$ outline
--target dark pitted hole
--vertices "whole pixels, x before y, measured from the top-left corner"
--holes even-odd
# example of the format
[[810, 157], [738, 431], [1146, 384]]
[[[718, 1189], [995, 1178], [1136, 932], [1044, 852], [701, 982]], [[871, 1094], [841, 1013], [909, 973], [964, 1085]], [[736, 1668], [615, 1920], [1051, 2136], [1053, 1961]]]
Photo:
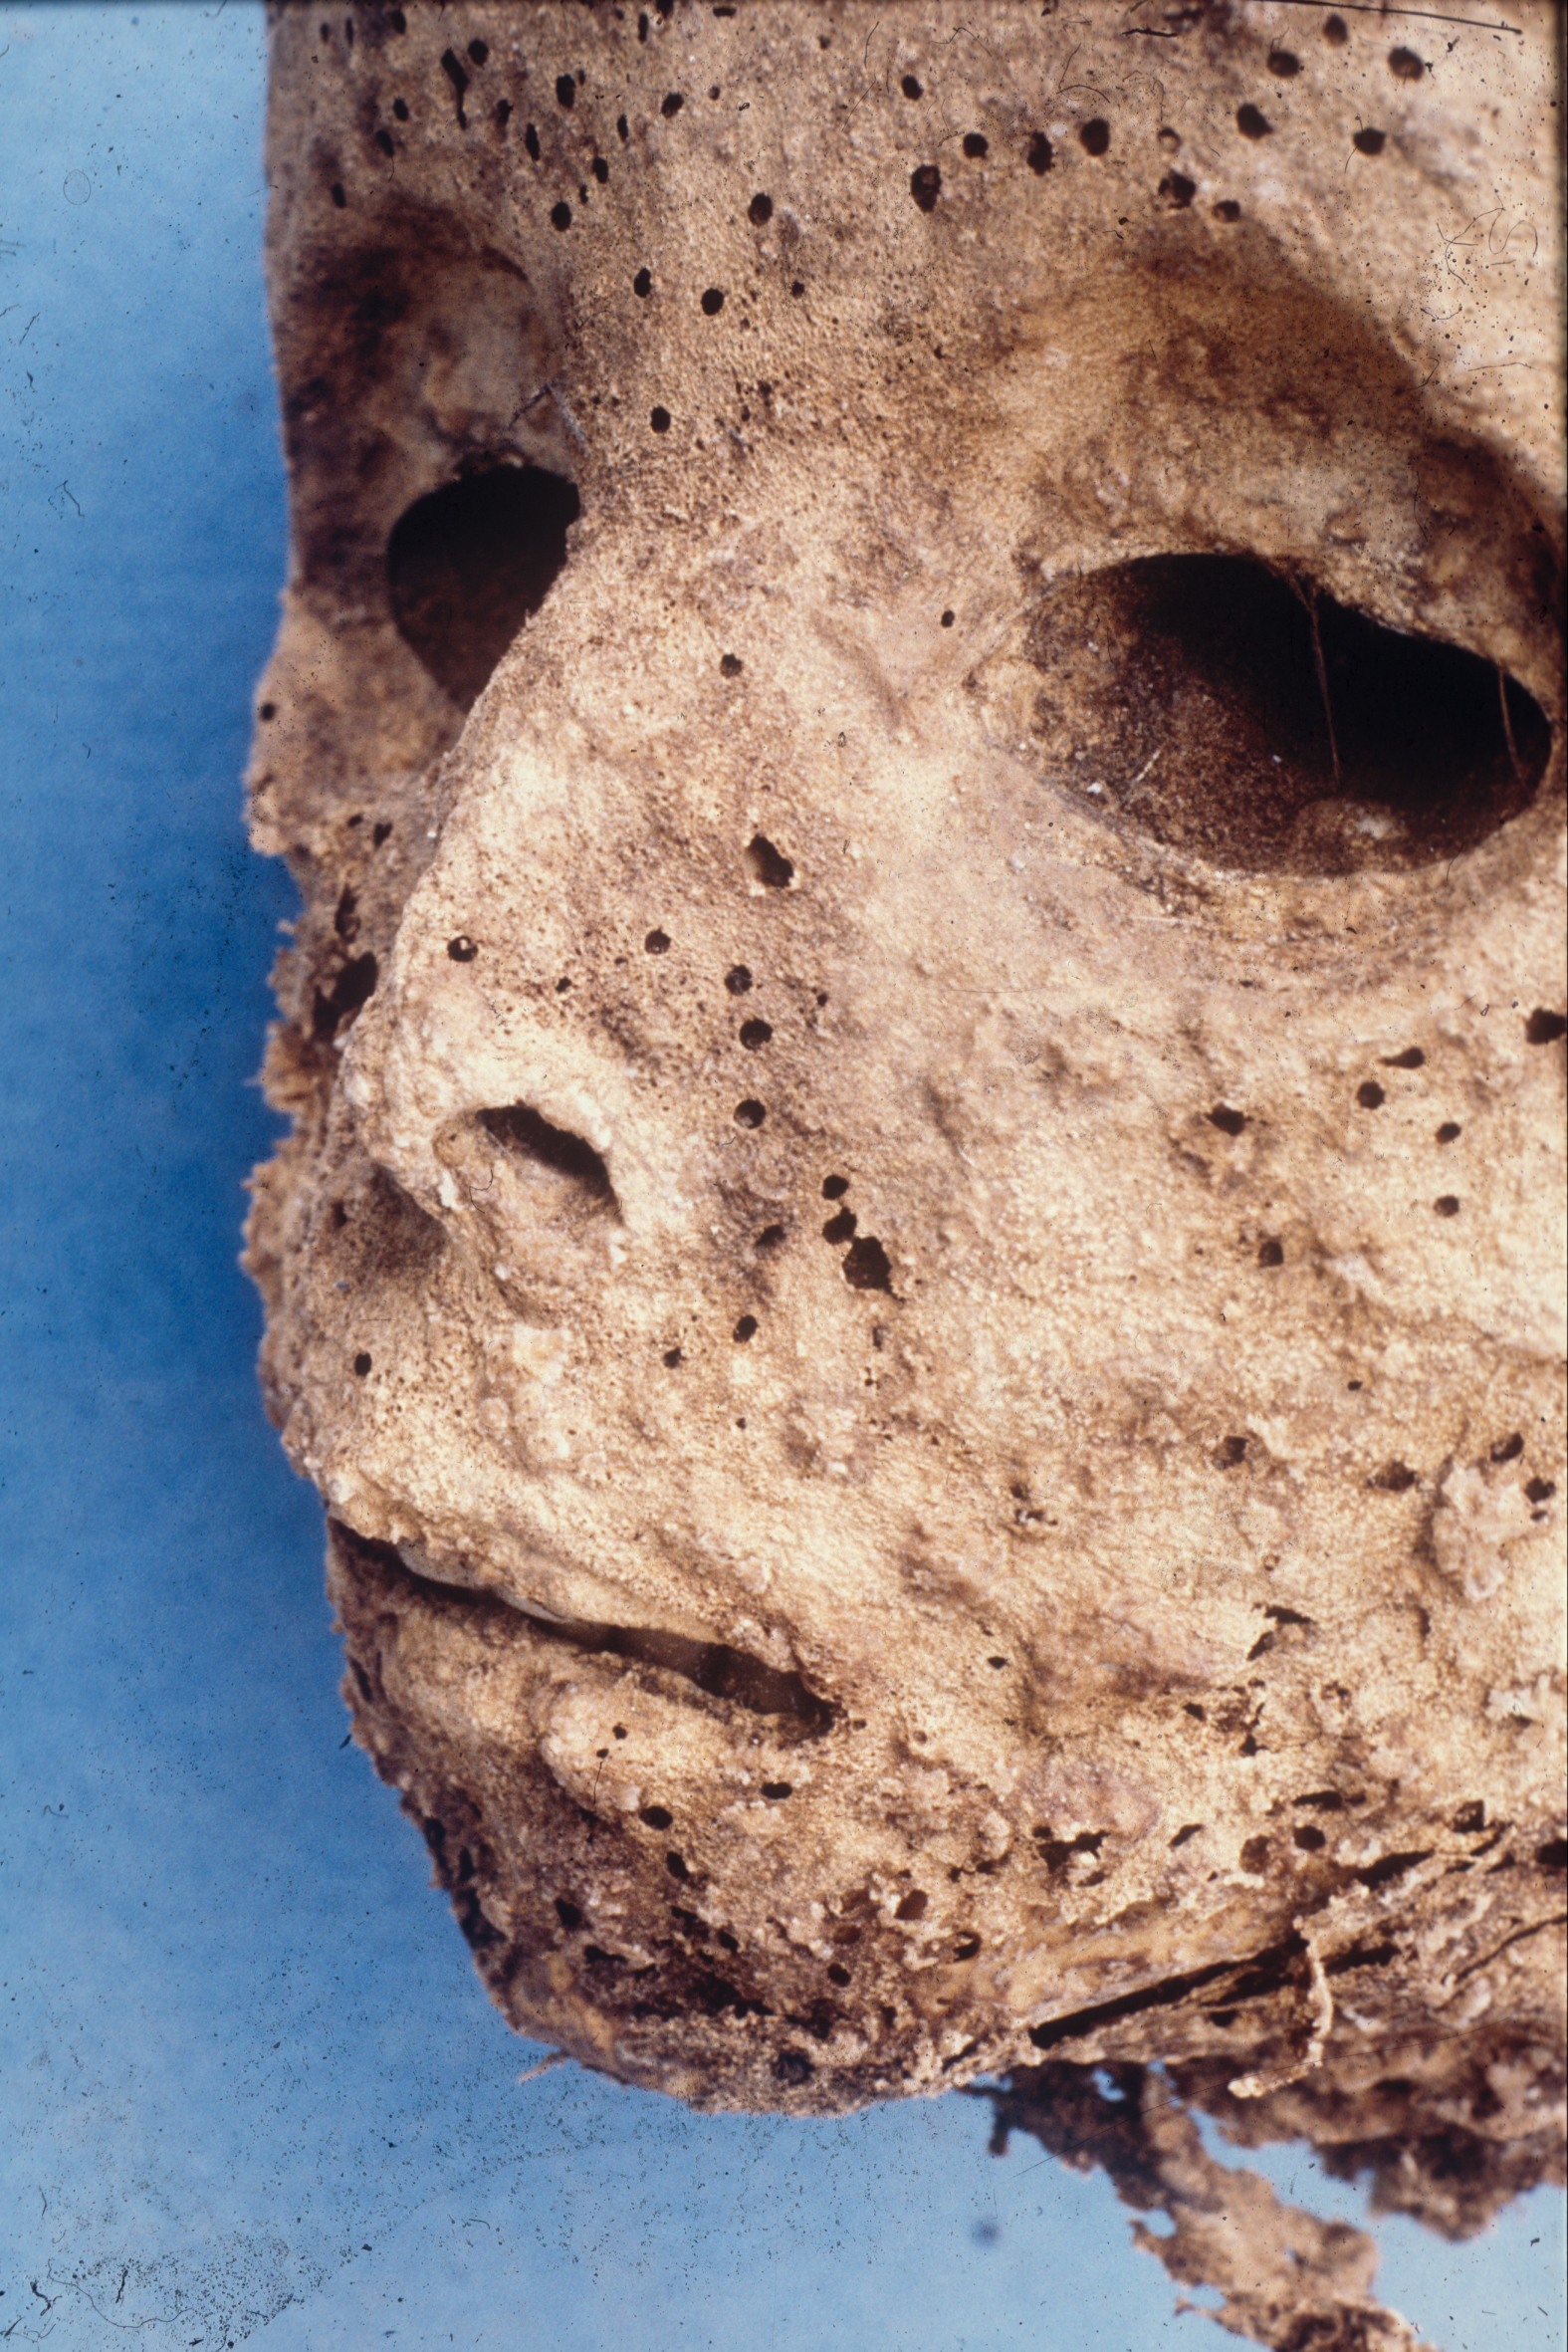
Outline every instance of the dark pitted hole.
[[841, 1263], [843, 1278], [850, 1287], [862, 1291], [892, 1292], [890, 1261], [880, 1240], [874, 1236], [861, 1236], [852, 1242]]
[[1466, 1835], [1476, 1835], [1483, 1832], [1486, 1825], [1484, 1800], [1466, 1800], [1455, 1814], [1450, 1825], [1456, 1833]]
[[1380, 1058], [1382, 1067], [1411, 1070], [1424, 1066], [1427, 1058], [1424, 1050], [1413, 1046], [1402, 1050], [1398, 1054]]
[[561, 1927], [569, 1932], [582, 1926], [583, 1914], [577, 1906], [564, 1897], [557, 1897], [554, 1902]]
[[1204, 1824], [1188, 1823], [1179, 1828], [1169, 1841], [1169, 1850], [1176, 1850], [1198, 1835], [1202, 1834]]
[[406, 18], [404, 10], [400, 7], [393, 7], [388, 12], [386, 21], [390, 30], [395, 33], [401, 35], [406, 33]]
[[1078, 131], [1079, 143], [1087, 154], [1094, 157], [1102, 157], [1108, 152], [1111, 142], [1110, 126], [1104, 118], [1096, 118], [1084, 123]]
[[826, 1973], [830, 1982], [841, 1988], [848, 1986], [851, 1981], [850, 1972], [838, 1962], [829, 1964]]
[[597, 155], [592, 159], [591, 168], [594, 179], [600, 186], [607, 185], [609, 178], [609, 167], [606, 159], [601, 155]]
[[556, 96], [560, 107], [567, 110], [573, 109], [576, 93], [576, 87], [573, 77], [569, 74], [564, 74], [557, 78], [555, 86]]
[[1312, 1823], [1298, 1825], [1293, 1831], [1293, 1843], [1300, 1850], [1310, 1852], [1321, 1851], [1327, 1844], [1326, 1834]]
[[476, 943], [466, 935], [458, 935], [448, 940], [446, 953], [451, 961], [467, 964], [476, 958], [479, 951]]
[[1238, 1467], [1247, 1459], [1248, 1440], [1245, 1435], [1235, 1434], [1224, 1438], [1217, 1448], [1214, 1459], [1217, 1467], [1227, 1469]]
[[829, 1200], [839, 1200], [846, 1194], [849, 1188], [849, 1178], [838, 1174], [830, 1174], [823, 1179], [820, 1187], [822, 1198]]
[[666, 1852], [665, 1863], [668, 1874], [679, 1882], [689, 1882], [691, 1873], [683, 1855], [678, 1851], [671, 1850]]
[[735, 1342], [744, 1344], [749, 1342], [756, 1334], [760, 1326], [757, 1317], [751, 1314], [743, 1314], [735, 1325], [733, 1336]]
[[1390, 72], [1398, 80], [1412, 82], [1421, 80], [1427, 70], [1424, 61], [1408, 47], [1400, 46], [1390, 52], [1387, 60]]
[[736, 1123], [744, 1128], [755, 1130], [763, 1125], [767, 1117], [766, 1105], [754, 1098], [746, 1098], [737, 1105], [733, 1114]]
[[647, 298], [652, 292], [652, 279], [650, 270], [645, 267], [638, 270], [632, 282], [634, 294], [640, 298]]
[[900, 88], [905, 98], [912, 102], [918, 102], [924, 95], [923, 86], [914, 74], [906, 74], [901, 81]]
[[261, 704], [258, 709], [258, 718], [263, 722], [270, 722], [277, 716], [277, 707], [276, 703], [269, 701]]
[[1241, 218], [1241, 205], [1233, 199], [1225, 199], [1216, 203], [1213, 208], [1214, 217], [1226, 224], [1233, 224]]
[[934, 162], [917, 166], [910, 177], [910, 191], [919, 209], [928, 215], [934, 211], [940, 194], [942, 179], [940, 169]]
[[673, 119], [683, 107], [684, 101], [683, 95], [677, 92], [672, 92], [665, 97], [660, 108], [661, 116], [667, 120]]
[[1382, 153], [1386, 144], [1386, 133], [1380, 128], [1362, 127], [1353, 134], [1352, 145], [1360, 153], [1369, 157], [1374, 157]]
[[1397, 1459], [1391, 1461], [1371, 1477], [1368, 1483], [1371, 1490], [1393, 1494], [1405, 1494], [1419, 1484], [1418, 1474], [1402, 1461]]
[[1440, 1125], [1436, 1131], [1436, 1141], [1441, 1145], [1447, 1145], [1457, 1139], [1462, 1132], [1461, 1125], [1453, 1121], [1446, 1121]]
[[560, 996], [569, 992], [572, 986], [571, 978], [562, 976], [557, 980], [556, 987], [556, 993]]
[[796, 280], [790, 283], [789, 292], [791, 298], [797, 299], [803, 296], [805, 292], [805, 287], [802, 281]]
[[1557, 1492], [1555, 1482], [1539, 1477], [1533, 1477], [1526, 1482], [1524, 1491], [1527, 1499], [1532, 1505], [1541, 1505], [1549, 1501]]
[[330, 990], [315, 989], [312, 1032], [319, 1043], [331, 1040], [345, 1022], [350, 1022], [374, 992], [378, 975], [377, 961], [373, 953], [367, 952], [343, 964]]
[[571, 225], [572, 213], [570, 204], [561, 199], [552, 208], [550, 216], [553, 226], [559, 231], [564, 232]]
[[399, 632], [426, 670], [461, 707], [470, 708], [518, 631], [540, 608], [566, 561], [566, 532], [581, 510], [576, 487], [565, 478], [537, 467], [496, 466], [477, 471], [414, 502], [394, 525], [387, 546], [387, 579], [393, 614]]
[[1568, 1839], [1554, 1838], [1546, 1841], [1536, 1848], [1534, 1858], [1536, 1865], [1544, 1870], [1561, 1871], [1568, 1868]]
[[833, 1246], [841, 1246], [851, 1241], [857, 1230], [858, 1218], [852, 1210], [846, 1208], [823, 1224], [822, 1231], [823, 1239]]
[[727, 678], [734, 678], [743, 674], [744, 664], [742, 658], [733, 652], [726, 652], [721, 656], [720, 665], [721, 675]]
[[788, 1798], [792, 1793], [792, 1784], [786, 1781], [777, 1780], [763, 1783], [761, 1792], [765, 1799], [772, 1802], [780, 1802]]
[[752, 196], [748, 208], [748, 217], [752, 225], [759, 227], [766, 226], [773, 216], [774, 204], [771, 195], [760, 190]]
[[1266, 1869], [1271, 1843], [1266, 1835], [1256, 1835], [1245, 1840], [1239, 1850], [1239, 1861], [1242, 1871], [1250, 1875], [1261, 1875]]
[[1243, 137], [1255, 141], [1271, 134], [1273, 126], [1256, 106], [1247, 103], [1237, 109], [1235, 117], [1236, 127]]
[[1460, 1202], [1457, 1196], [1447, 1194], [1437, 1198], [1433, 1204], [1435, 1213], [1444, 1218], [1453, 1218], [1459, 1214]]
[[1525, 1042], [1531, 1046], [1544, 1046], [1555, 1042], [1568, 1033], [1568, 1019], [1553, 1010], [1538, 1007], [1531, 1012], [1525, 1023]]
[[1281, 1242], [1276, 1239], [1264, 1239], [1257, 1252], [1257, 1263], [1263, 1268], [1276, 1268], [1284, 1264], [1284, 1250]]
[[440, 64], [452, 87], [458, 126], [466, 129], [467, 121], [464, 110], [464, 97], [469, 86], [470, 77], [453, 50], [449, 48], [441, 55]]
[[[1104, 795], [1085, 805], [1099, 820], [1234, 868], [1314, 874], [1414, 868], [1447, 860], [1490, 836], [1530, 803], [1547, 768], [1552, 732], [1538, 703], [1492, 663], [1447, 642], [1397, 632], [1244, 557], [1183, 556], [1146, 559], [1053, 584], [1034, 608], [1028, 650], [1041, 675], [1032, 731], [1055, 772], [1105, 779]], [[1492, 493], [1492, 477], [1475, 475], [1474, 488]]]
[[656, 928], [646, 933], [644, 941], [644, 949], [649, 955], [661, 956], [669, 952], [672, 943], [670, 937], [661, 929]]
[[970, 132], [962, 139], [962, 151], [967, 158], [973, 160], [983, 159], [989, 153], [989, 140], [980, 132]]
[[1267, 67], [1270, 74], [1282, 80], [1294, 78], [1301, 70], [1299, 57], [1285, 49], [1274, 49], [1268, 54]]
[[360, 1351], [354, 1355], [352, 1367], [355, 1376], [362, 1379], [368, 1375], [372, 1368], [372, 1357], [368, 1352]]
[[746, 866], [752, 878], [769, 888], [784, 889], [791, 882], [795, 869], [793, 863], [759, 831], [753, 836], [744, 853]]
[[1291, 1801], [1295, 1806], [1330, 1812], [1345, 1810], [1345, 1800], [1342, 1794], [1336, 1790], [1320, 1790], [1299, 1795]]
[[344, 187], [341, 182], [333, 182], [330, 191], [332, 201], [335, 207], [340, 209], [345, 208], [347, 201]]
[[710, 318], [716, 317], [723, 309], [726, 297], [724, 290], [716, 287], [709, 287], [701, 297], [700, 306], [704, 315]]
[[1381, 1107], [1386, 1099], [1385, 1089], [1376, 1081], [1369, 1079], [1364, 1081], [1358, 1086], [1356, 1096], [1357, 1103], [1365, 1109], [1372, 1110]]
[[760, 1050], [772, 1040], [774, 1033], [772, 1026], [765, 1020], [758, 1018], [745, 1022], [739, 1031], [740, 1041], [745, 1049], [755, 1052]]
[[1054, 158], [1052, 143], [1046, 134], [1041, 131], [1031, 133], [1025, 153], [1025, 159], [1031, 172], [1041, 177], [1052, 169]]
[[1181, 134], [1173, 127], [1166, 124], [1157, 131], [1157, 142], [1161, 147], [1173, 152], [1179, 150], [1182, 144]]
[[952, 608], [946, 608], [940, 616], [940, 625], [945, 628], [950, 628], [955, 624], [956, 614]]
[[650, 412], [650, 424], [653, 431], [658, 434], [666, 433], [671, 429], [671, 413], [661, 405], [655, 405]]
[[639, 1809], [639, 1818], [648, 1826], [659, 1831], [667, 1830], [672, 1824], [673, 1818], [671, 1811], [662, 1805], [650, 1804]]
[[728, 993], [735, 997], [749, 992], [754, 984], [753, 975], [750, 969], [744, 965], [736, 965], [727, 972], [724, 984]]
[[775, 2077], [782, 2085], [792, 2087], [801, 2086], [810, 2079], [814, 2070], [812, 2060], [804, 2052], [794, 2049], [786, 2049], [779, 2053], [774, 2061], [772, 2070]]
[[671, 1369], [678, 1368], [684, 1360], [683, 1351], [678, 1345], [663, 1352], [662, 1361], [666, 1367]]
[[764, 1228], [757, 1236], [754, 1246], [759, 1251], [773, 1251], [783, 1246], [786, 1238], [786, 1227], [780, 1222]]
[[1190, 207], [1197, 192], [1197, 185], [1190, 177], [1177, 171], [1164, 176], [1160, 181], [1157, 192], [1174, 210]]
[[573, 1179], [606, 1205], [613, 1204], [614, 1197], [605, 1160], [584, 1138], [554, 1125], [530, 1105], [521, 1103], [481, 1110], [480, 1124], [494, 1140], [520, 1159]]
[[929, 1895], [923, 1890], [915, 1889], [903, 1897], [896, 1907], [894, 1917], [902, 1921], [915, 1921], [924, 1917], [929, 1907]]
[[468, 44], [468, 54], [474, 65], [482, 67], [488, 61], [489, 53], [488, 45], [481, 39], [476, 38]]
[[394, 142], [390, 133], [383, 127], [376, 130], [373, 141], [384, 156], [391, 157], [394, 153]]
[[982, 1948], [982, 1939], [977, 1935], [972, 1933], [961, 1936], [957, 1941], [954, 1948], [955, 1961], [966, 1962], [976, 1957]]
[[1521, 1432], [1516, 1431], [1492, 1447], [1489, 1457], [1494, 1465], [1503, 1465], [1520, 1458], [1524, 1451], [1524, 1440]]
[[1011, 1663], [1007, 1657], [999, 1655], [988, 1656], [986, 1662], [988, 1667], [997, 1670], [1004, 1670]]
[[1224, 1103], [1216, 1104], [1206, 1115], [1210, 1123], [1223, 1132], [1232, 1137], [1239, 1136], [1247, 1123], [1247, 1115]]
[[1349, 32], [1343, 18], [1334, 12], [1326, 18], [1321, 29], [1323, 39], [1332, 47], [1343, 47], [1349, 41]]
[[537, 163], [541, 156], [541, 144], [536, 126], [532, 121], [526, 125], [524, 141], [526, 149], [532, 160]]

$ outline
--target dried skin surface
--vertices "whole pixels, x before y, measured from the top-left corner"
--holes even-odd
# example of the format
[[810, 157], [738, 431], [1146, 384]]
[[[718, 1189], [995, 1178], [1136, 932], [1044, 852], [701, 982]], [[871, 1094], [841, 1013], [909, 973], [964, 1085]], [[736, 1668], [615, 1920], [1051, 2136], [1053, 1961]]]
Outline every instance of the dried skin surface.
[[[1368, 21], [1337, 45], [1285, 9], [1166, 10], [1156, 74], [1099, 15], [778, 5], [734, 10], [374, 9], [275, 17], [270, 270], [294, 496], [294, 571], [258, 724], [253, 824], [306, 888], [268, 1073], [296, 1131], [258, 1183], [249, 1250], [270, 1310], [264, 1378], [293, 1459], [325, 1494], [357, 1736], [419, 1819], [492, 1993], [512, 2020], [610, 2072], [708, 2104], [823, 2111], [1019, 2067], [1166, 2061], [1237, 2109], [1279, 2122], [1350, 2151], [1456, 2131], [1482, 2151], [1473, 2211], [1556, 2162], [1562, 1920], [1562, 537], [1547, 117], [1551, 21], [1411, 75]], [[1387, 2131], [1378, 2085], [1417, 2084]]]

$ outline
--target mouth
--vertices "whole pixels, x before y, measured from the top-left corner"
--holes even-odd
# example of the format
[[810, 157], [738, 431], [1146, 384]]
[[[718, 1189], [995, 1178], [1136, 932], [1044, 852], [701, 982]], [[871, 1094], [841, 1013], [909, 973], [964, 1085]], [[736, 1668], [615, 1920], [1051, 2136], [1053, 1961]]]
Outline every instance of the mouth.
[[399, 1547], [361, 1534], [342, 1521], [330, 1521], [333, 1538], [354, 1556], [373, 1561], [406, 1580], [412, 1590], [428, 1599], [457, 1604], [477, 1614], [500, 1609], [527, 1620], [530, 1630], [545, 1640], [589, 1656], [622, 1660], [629, 1666], [646, 1668], [715, 1699], [771, 1721], [776, 1737], [787, 1740], [818, 1739], [828, 1732], [843, 1712], [836, 1703], [814, 1692], [798, 1672], [783, 1672], [744, 1650], [716, 1640], [702, 1640], [668, 1629], [562, 1615], [493, 1586], [462, 1584], [435, 1578], [410, 1565]]

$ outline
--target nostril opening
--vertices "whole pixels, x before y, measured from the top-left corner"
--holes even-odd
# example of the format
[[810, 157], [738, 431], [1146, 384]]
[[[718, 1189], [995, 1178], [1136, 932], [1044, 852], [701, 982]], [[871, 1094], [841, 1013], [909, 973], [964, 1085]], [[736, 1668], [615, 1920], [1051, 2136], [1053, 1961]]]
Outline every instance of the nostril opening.
[[601, 1154], [582, 1137], [557, 1126], [528, 1104], [516, 1103], [508, 1106], [483, 1109], [479, 1114], [480, 1124], [495, 1141], [517, 1159], [572, 1179], [605, 1205], [614, 1206], [615, 1200], [607, 1166]]
[[394, 620], [400, 633], [430, 675], [464, 710], [471, 707], [518, 631], [540, 608], [566, 561], [566, 532], [581, 510], [574, 483], [539, 467], [504, 465], [487, 466], [414, 502], [395, 523], [387, 544], [387, 580]]

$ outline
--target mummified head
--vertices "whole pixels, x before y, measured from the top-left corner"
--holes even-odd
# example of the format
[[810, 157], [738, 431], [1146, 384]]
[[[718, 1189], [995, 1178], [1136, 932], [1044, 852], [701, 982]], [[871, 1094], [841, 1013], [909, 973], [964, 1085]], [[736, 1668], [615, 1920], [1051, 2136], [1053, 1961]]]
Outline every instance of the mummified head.
[[258, 729], [254, 823], [306, 889], [269, 1074], [297, 1130], [259, 1182], [251, 1258], [270, 1304], [266, 1378], [293, 1457], [326, 1495], [358, 1737], [422, 1821], [492, 1992], [513, 2020], [610, 2071], [709, 2103], [833, 2108], [1034, 2057], [1212, 2057], [1272, 2079], [1326, 2057], [1421, 2083], [1463, 2031], [1558, 2039], [1548, 1932], [1559, 1695], [1562, 772], [1551, 192], [1541, 167], [1549, 25], [1416, 57], [1371, 19], [1253, 6], [1154, 8], [1160, 40], [1027, 7], [661, 6], [280, 11], [274, 25], [271, 271], [294, 496], [294, 571]]

